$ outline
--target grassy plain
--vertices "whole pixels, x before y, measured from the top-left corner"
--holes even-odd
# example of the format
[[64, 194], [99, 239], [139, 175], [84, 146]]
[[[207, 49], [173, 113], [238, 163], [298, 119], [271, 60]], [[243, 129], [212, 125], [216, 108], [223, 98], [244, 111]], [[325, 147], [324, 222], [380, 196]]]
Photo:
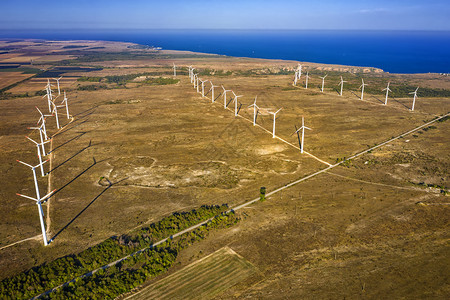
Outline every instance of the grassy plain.
[[141, 290], [136, 294], [126, 298], [127, 299], [210, 299], [253, 275], [257, 272], [254, 266], [228, 247], [224, 247], [211, 254], [158, 281], [148, 286]]
[[[54, 136], [50, 177], [39, 178], [42, 190], [58, 189], [45, 208], [51, 217], [47, 221], [49, 236], [55, 238], [49, 247], [44, 248], [39, 237], [37, 209], [31, 201], [16, 197], [15, 193], [33, 194], [31, 173], [14, 159], [35, 163], [35, 148], [24, 136], [38, 137], [28, 130], [38, 119], [37, 106], [45, 111], [47, 103], [39, 96], [0, 100], [0, 180], [4, 183], [0, 192], [0, 202], [5, 212], [0, 224], [0, 273], [3, 278], [60, 256], [78, 252], [113, 235], [124, 233], [177, 211], [190, 209], [205, 204], [228, 203], [231, 207], [257, 197], [262, 185], [270, 191], [326, 167], [324, 163], [299, 152], [295, 126], [301, 125], [301, 116], [305, 116], [305, 125], [313, 129], [305, 135], [305, 150], [331, 164], [449, 112], [449, 97], [419, 97], [414, 113], [409, 110], [412, 99], [393, 93], [388, 106], [382, 105], [383, 95], [378, 91], [390, 80], [392, 86], [414, 86], [420, 82], [424, 88], [450, 90], [449, 79], [435, 74], [393, 75], [371, 68], [332, 66], [304, 63], [312, 76], [307, 89], [292, 86], [293, 75], [283, 75], [296, 67], [296, 62], [241, 58], [128, 48], [131, 44], [91, 42], [12, 42], [9, 46], [25, 45], [30, 53], [38, 51], [43, 55], [53, 51], [74, 57], [60, 64], [102, 67], [99, 71], [65, 73], [61, 88], [67, 90], [73, 122], [61, 117], [65, 127]], [[449, 122], [445, 121], [364, 155], [346, 164], [274, 195], [265, 202], [253, 205], [240, 212], [245, 219], [235, 228], [218, 233], [182, 252], [173, 272], [227, 245], [254, 265], [265, 278], [258, 283], [246, 278], [217, 297], [301, 298], [378, 297], [389, 294], [395, 297], [441, 297], [449, 293], [448, 276], [448, 228], [449, 152]], [[212, 105], [210, 92], [203, 98], [195, 92], [184, 70], [179, 70], [179, 83], [153, 86], [136, 81], [95, 91], [79, 91], [79, 86], [98, 83], [75, 81], [80, 76], [108, 76], [150, 72], [155, 77], [171, 78], [173, 62], [180, 66], [194, 65], [202, 78], [241, 94], [239, 117], [233, 116], [233, 104], [223, 109], [223, 97], [216, 88], [216, 102]], [[7, 92], [17, 93], [44, 88], [46, 80], [34, 78], [18, 85]], [[248, 107], [256, 97], [261, 110], [256, 123], [265, 129], [251, 124], [253, 110]], [[357, 89], [362, 76], [372, 87], [361, 102]], [[275, 134], [289, 143], [271, 137], [273, 117], [268, 112], [280, 109]], [[348, 82], [341, 98], [336, 91], [340, 72]], [[65, 48], [68, 44], [102, 48], [89, 51], [83, 59], [84, 48]], [[325, 93], [320, 93], [320, 77], [328, 72]], [[49, 132], [56, 133], [54, 117], [48, 117]], [[41, 69], [49, 69], [55, 66], [42, 59]], [[106, 190], [106, 177], [115, 184]], [[31, 237], [35, 239], [9, 246], [13, 243]]]

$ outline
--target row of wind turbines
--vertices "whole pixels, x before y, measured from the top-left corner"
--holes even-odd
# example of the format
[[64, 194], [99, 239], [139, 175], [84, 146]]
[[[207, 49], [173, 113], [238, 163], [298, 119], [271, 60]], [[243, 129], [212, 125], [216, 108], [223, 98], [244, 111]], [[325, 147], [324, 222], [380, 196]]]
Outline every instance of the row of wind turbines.
[[54, 190], [44, 196], [41, 196], [36, 171], [39, 168], [42, 178], [49, 174], [44, 171], [44, 164], [50, 160], [48, 159], [44, 160], [51, 152], [46, 152], [45, 145], [52, 141], [47, 132], [46, 121], [48, 117], [55, 117], [57, 130], [61, 128], [58, 112], [58, 108], [65, 108], [66, 118], [70, 119], [68, 99], [64, 90], [64, 97], [61, 103], [57, 106], [56, 102], [61, 95], [60, 84], [60, 80], [62, 77], [56, 78], [58, 94], [55, 98], [52, 89], [53, 85], [50, 83], [50, 79], [47, 79], [47, 84], [45, 88], [46, 94], [42, 97], [47, 99], [49, 113], [45, 114], [36, 106], [37, 111], [40, 115], [36, 127], [28, 127], [32, 130], [38, 130], [40, 139], [36, 141], [27, 136], [25, 137], [36, 145], [38, 163], [37, 165], [29, 164], [19, 160], [16, 161], [30, 168], [32, 172], [34, 183], [35, 193], [35, 197], [25, 195], [17, 193], [17, 195], [31, 200], [35, 201], [38, 207], [39, 219], [43, 238], [43, 242], [46, 247], [49, 243], [47, 237], [44, 219], [44, 214], [42, 204], [46, 202], [56, 190]]
[[[191, 66], [188, 66], [188, 74], [190, 81], [193, 85], [194, 89], [204, 98], [206, 97], [205, 90], [205, 83], [210, 82], [210, 87], [208, 92], [211, 92], [211, 103], [215, 103], [216, 100], [223, 94], [223, 108], [227, 109], [229, 103], [234, 102], [234, 115], [236, 118], [239, 114], [239, 109], [242, 105], [238, 99], [244, 95], [236, 95], [233, 90], [228, 90], [222, 85], [223, 92], [215, 99], [215, 88], [218, 88], [219, 86], [214, 85], [212, 81], [208, 80], [203, 80], [199, 78], [198, 73], [194, 72], [195, 68]], [[300, 152], [303, 153], [304, 151], [304, 141], [305, 129], [312, 130], [312, 129], [304, 125], [304, 118], [302, 115], [302, 126], [298, 130], [296, 125], [296, 131], [292, 134], [298, 134], [301, 130]], [[259, 112], [260, 108], [256, 103], [258, 97], [256, 96], [253, 103], [247, 107], [253, 107], [253, 126], [256, 126], [257, 116]], [[272, 138], [276, 138], [276, 115], [283, 109], [281, 108], [274, 112], [269, 111], [269, 114], [273, 115]], [[230, 102], [227, 102], [227, 92], [231, 92], [233, 95]], [[174, 71], [174, 76], [176, 76], [176, 68], [175, 63], [173, 67]], [[240, 105], [238, 109], [238, 101]]]
[[[297, 86], [298, 81], [301, 79], [302, 73], [302, 65], [299, 63], [294, 75], [293, 86]], [[384, 105], [388, 105], [389, 92], [393, 92], [390, 88], [390, 82], [388, 82], [387, 87], [381, 91], [386, 91]], [[414, 111], [416, 99], [418, 98], [417, 94], [419, 86], [415, 91], [408, 93], [413, 95], [413, 100], [412, 105], [410, 111]], [[364, 79], [361, 79], [362, 83], [358, 90], [361, 90], [360, 100], [364, 100], [364, 89], [368, 84], [364, 82]], [[340, 76], [340, 81], [338, 85], [340, 88], [339, 96], [343, 95], [344, 84], [348, 81], [344, 81], [342, 76]], [[325, 80], [328, 74], [323, 75], [318, 77], [322, 79], [321, 90], [322, 94], [324, 92]], [[305, 89], [308, 89], [308, 81], [310, 78], [309, 71], [307, 71], [305, 75]]]

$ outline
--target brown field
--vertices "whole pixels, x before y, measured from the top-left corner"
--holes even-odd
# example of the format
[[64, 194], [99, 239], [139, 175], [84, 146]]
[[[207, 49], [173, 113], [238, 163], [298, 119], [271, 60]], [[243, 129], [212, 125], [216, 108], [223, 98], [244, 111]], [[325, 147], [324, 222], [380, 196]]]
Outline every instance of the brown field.
[[[24, 136], [38, 137], [28, 130], [38, 119], [36, 105], [45, 111], [47, 103], [40, 97], [0, 100], [0, 179], [3, 183], [0, 200], [4, 213], [0, 221], [0, 279], [61, 256], [78, 252], [107, 238], [155, 221], [175, 211], [189, 210], [204, 204], [228, 204], [232, 207], [257, 197], [261, 186], [265, 186], [269, 192], [324, 168], [330, 164], [401, 134], [450, 111], [449, 98], [419, 97], [415, 112], [410, 112], [411, 98], [392, 98], [387, 106], [381, 105], [382, 96], [366, 93], [365, 101], [357, 100], [360, 92], [346, 88], [341, 98], [335, 90], [339, 76], [331, 74], [326, 84], [326, 93], [319, 93], [320, 80], [317, 73], [312, 75], [308, 90], [291, 86], [292, 75], [225, 75], [199, 76], [236, 91], [242, 106], [238, 117], [234, 117], [232, 102], [225, 111], [222, 95], [212, 105], [210, 92], [203, 99], [193, 88], [186, 75], [179, 75], [177, 84], [154, 86], [133, 82], [121, 87], [90, 91], [77, 91], [77, 84], [96, 84], [63, 79], [61, 89], [67, 89], [73, 122], [61, 114], [61, 121], [65, 126], [60, 132], [56, 132], [54, 116], [48, 118], [48, 131], [55, 135], [52, 146], [50, 175], [39, 179], [42, 190], [58, 189], [44, 209], [49, 215], [47, 222], [49, 236], [55, 240], [45, 249], [40, 240], [36, 207], [31, 201], [16, 197], [15, 193], [33, 194], [30, 170], [14, 161], [36, 162], [35, 148]], [[444, 121], [410, 135], [269, 197], [266, 202], [254, 204], [238, 212], [243, 220], [235, 227], [212, 234], [209, 238], [182, 251], [169, 277], [180, 273], [173, 273], [205, 256], [227, 246], [240, 254], [261, 272], [263, 279], [241, 278], [238, 285], [229, 286], [217, 297], [222, 298], [368, 298], [444, 298], [449, 294], [448, 191], [450, 184], [449, 121]], [[182, 66], [237, 71], [294, 68], [297, 62], [276, 61], [217, 56], [93, 62], [88, 64], [111, 68], [87, 73], [87, 77], [163, 71], [170, 77], [172, 63]], [[436, 75], [391, 75], [373, 70], [365, 75], [369, 84], [386, 80], [415, 84], [423, 79], [426, 87], [450, 88], [449, 81]], [[305, 134], [305, 150], [319, 159], [299, 152], [295, 126], [301, 125], [301, 116], [305, 116], [305, 125], [313, 129]], [[16, 93], [45, 88], [46, 79], [31, 79], [10, 90]], [[256, 95], [261, 108], [256, 127], [251, 124], [253, 110], [249, 107]], [[267, 113], [283, 108], [277, 116], [276, 139], [271, 136], [273, 117]], [[120, 52], [129, 44], [106, 43], [100, 44]], [[361, 81], [354, 73], [343, 73], [353, 87]], [[106, 191], [102, 177], [116, 183]], [[65, 44], [57, 41], [56, 46], [46, 43], [47, 49], [62, 48]], [[308, 64], [316, 73], [321, 66]], [[33, 240], [8, 245], [34, 236]]]
[[24, 74], [21, 72], [0, 72], [0, 89], [6, 87], [15, 83], [23, 80], [32, 76], [34, 75], [32, 74]]
[[256, 271], [254, 266], [227, 246], [211, 254], [156, 282], [146, 287], [135, 294], [124, 299], [210, 299], [235, 285], [253, 275]]

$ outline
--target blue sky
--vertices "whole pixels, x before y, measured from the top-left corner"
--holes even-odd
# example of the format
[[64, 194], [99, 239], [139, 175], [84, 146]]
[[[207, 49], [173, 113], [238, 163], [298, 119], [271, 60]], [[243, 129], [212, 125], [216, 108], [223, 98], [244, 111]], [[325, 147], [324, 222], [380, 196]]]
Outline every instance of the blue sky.
[[51, 28], [68, 29], [231, 29], [372, 29], [405, 30], [450, 30], [450, 0], [383, 0], [375, 1], [363, 0], [355, 1], [311, 0], [307, 1], [279, 0], [190, 0], [186, 1], [176, 0], [147, 1], [139, 0], [124, 1], [110, 0], [61, 0], [57, 1], [19, 0], [0, 0], [0, 29], [47, 29]]

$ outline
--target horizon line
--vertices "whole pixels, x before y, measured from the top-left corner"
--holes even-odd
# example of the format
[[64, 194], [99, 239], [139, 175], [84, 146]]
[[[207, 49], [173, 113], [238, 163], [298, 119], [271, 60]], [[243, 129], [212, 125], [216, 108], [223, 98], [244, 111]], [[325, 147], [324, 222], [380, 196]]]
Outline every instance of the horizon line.
[[338, 29], [322, 29], [318, 28], [314, 29], [271, 28], [61, 28], [57, 29], [49, 27], [50, 28], [0, 28], [0, 30], [11, 31], [32, 31], [51, 30], [55, 31], [76, 30], [90, 31], [113, 30], [120, 30], [124, 31], [129, 30], [158, 30], [167, 31], [171, 30], [186, 31], [199, 31], [203, 30], [208, 31], [221, 31], [225, 30], [230, 31], [268, 31], [266, 30], [275, 31], [390, 31], [433, 32], [450, 32], [450, 29], [352, 29], [348, 28]]

